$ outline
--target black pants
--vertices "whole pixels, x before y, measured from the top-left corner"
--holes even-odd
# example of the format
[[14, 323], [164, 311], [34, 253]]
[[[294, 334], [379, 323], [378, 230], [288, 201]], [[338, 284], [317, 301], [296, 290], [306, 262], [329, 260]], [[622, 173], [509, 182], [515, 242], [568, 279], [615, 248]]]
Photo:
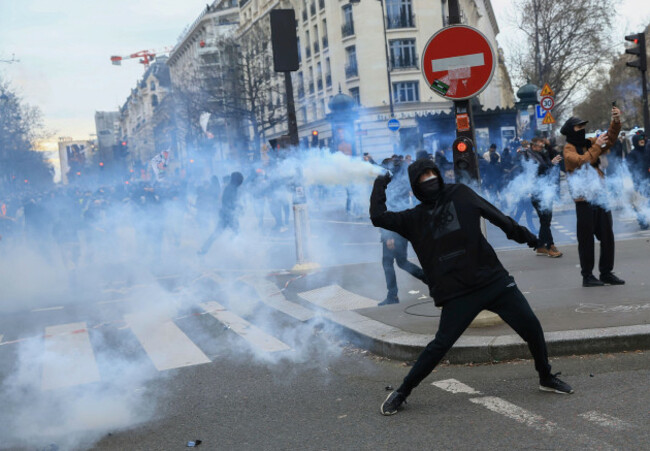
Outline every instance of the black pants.
[[615, 242], [614, 238], [612, 212], [585, 201], [576, 202], [577, 231], [578, 249], [582, 276], [585, 277], [591, 275], [593, 271], [595, 260], [594, 235], [600, 242], [600, 251], [599, 268], [600, 274], [610, 273], [613, 269], [614, 261]]
[[400, 235], [396, 235], [394, 239], [394, 249], [389, 249], [384, 241], [383, 246], [383, 250], [382, 263], [385, 275], [388, 293], [387, 297], [391, 299], [396, 299], [398, 291], [393, 261], [395, 261], [400, 268], [406, 271], [414, 277], [424, 282], [424, 273], [421, 268], [407, 260], [407, 249], [408, 241]]
[[425, 378], [430, 374], [447, 352], [481, 311], [487, 309], [499, 315], [527, 344], [535, 362], [535, 368], [542, 379], [550, 374], [551, 367], [549, 363], [545, 339], [541, 325], [529, 305], [526, 299], [516, 285], [511, 277], [504, 277], [498, 281], [469, 295], [449, 301], [443, 306], [438, 330], [433, 341], [429, 343], [420, 355], [398, 390], [406, 396]]
[[539, 199], [532, 197], [532, 204], [539, 218], [540, 225], [538, 239], [539, 245], [547, 248], [548, 250], [554, 243], [551, 229], [552, 215], [552, 206], [548, 209], [543, 209]]

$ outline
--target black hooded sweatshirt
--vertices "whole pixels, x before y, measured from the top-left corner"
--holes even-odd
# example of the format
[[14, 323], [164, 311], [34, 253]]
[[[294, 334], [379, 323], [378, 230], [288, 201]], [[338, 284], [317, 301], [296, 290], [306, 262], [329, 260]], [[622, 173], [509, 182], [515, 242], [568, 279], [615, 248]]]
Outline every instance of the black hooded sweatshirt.
[[[422, 203], [413, 208], [398, 212], [388, 212], [386, 206], [386, 177], [377, 177], [370, 200], [370, 215], [373, 225], [399, 233], [411, 242], [428, 280], [430, 293], [437, 306], [442, 306], [449, 300], [472, 293], [508, 275], [491, 246], [481, 232], [479, 218], [483, 217], [503, 230], [508, 238], [520, 243], [526, 243], [531, 247], [537, 247], [537, 238], [530, 231], [502, 213], [470, 188], [462, 184], [443, 184], [440, 172], [434, 162], [428, 159], [415, 161], [408, 169], [413, 193]], [[419, 177], [428, 169], [434, 170], [441, 183], [441, 192], [434, 203], [426, 203], [419, 188]]]

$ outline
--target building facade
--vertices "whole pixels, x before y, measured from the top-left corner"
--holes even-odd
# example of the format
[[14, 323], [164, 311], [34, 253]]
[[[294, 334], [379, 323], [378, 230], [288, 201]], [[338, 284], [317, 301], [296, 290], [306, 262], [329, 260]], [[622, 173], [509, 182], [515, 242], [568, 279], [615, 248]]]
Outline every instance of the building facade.
[[65, 185], [85, 178], [90, 174], [97, 172], [98, 157], [97, 146], [95, 140], [74, 140], [70, 137], [59, 137], [58, 142], [58, 149], [60, 169], [61, 183]]
[[198, 158], [211, 166], [223, 160], [236, 158], [238, 124], [214, 113], [218, 108], [212, 100], [223, 94], [214, 90], [225, 90], [224, 83], [230, 62], [231, 54], [225, 51], [224, 41], [233, 37], [238, 26], [239, 16], [238, 0], [216, 0], [206, 6], [193, 23], [184, 30], [167, 61], [174, 93], [178, 147], [182, 164]]
[[125, 103], [120, 109], [120, 126], [119, 143], [124, 142], [128, 151], [126, 158], [131, 169], [145, 167], [157, 152], [156, 143], [161, 137], [154, 134], [155, 117], [159, 112], [159, 108], [163, 101], [171, 92], [171, 85], [169, 69], [166, 63], [168, 57], [158, 57], [148, 68], [142, 78], [131, 92]]
[[[359, 0], [355, 2], [344, 0], [245, 0], [240, 5], [240, 33], [245, 33], [255, 22], [268, 19], [268, 13], [275, 8], [292, 8], [296, 11], [300, 67], [293, 75], [300, 138], [309, 137], [314, 130], [318, 131], [321, 143], [327, 145], [332, 138], [332, 130], [327, 118], [329, 100], [340, 91], [356, 99], [359, 115], [355, 131], [356, 153], [371, 151], [375, 157], [387, 156], [398, 150], [411, 152], [422, 144], [415, 117], [435, 112], [450, 111], [453, 103], [436, 95], [427, 85], [421, 73], [420, 60], [424, 47], [432, 35], [448, 23], [447, 0]], [[462, 22], [480, 30], [498, 50], [496, 38], [499, 30], [490, 0], [461, 0]], [[503, 60], [502, 52], [498, 52], [497, 68], [490, 84], [478, 97], [484, 108], [509, 107], [514, 103], [512, 88]], [[401, 127], [396, 133], [387, 129], [387, 121], [392, 117], [399, 119]], [[283, 123], [274, 130], [276, 136], [286, 133], [286, 127]], [[385, 21], [385, 31], [381, 25], [382, 17]]]
[[111, 164], [115, 158], [118, 147], [118, 142], [120, 130], [120, 114], [118, 111], [104, 112], [97, 111], [95, 115], [96, 134], [97, 138], [99, 159], [107, 164]]

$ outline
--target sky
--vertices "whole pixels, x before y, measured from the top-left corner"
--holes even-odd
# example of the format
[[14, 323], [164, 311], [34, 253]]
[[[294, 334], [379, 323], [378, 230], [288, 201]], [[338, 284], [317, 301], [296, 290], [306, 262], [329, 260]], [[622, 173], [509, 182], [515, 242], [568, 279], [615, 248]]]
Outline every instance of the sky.
[[[0, 0], [0, 60], [10, 60], [13, 53], [20, 62], [9, 64], [0, 62], [0, 77], [11, 82], [28, 104], [39, 107], [43, 113], [46, 130], [51, 133], [50, 150], [59, 136], [67, 136], [77, 139], [89, 139], [95, 132], [94, 111], [116, 111], [124, 102], [144, 70], [136, 59], [124, 61], [120, 67], [110, 64], [110, 55], [126, 55], [145, 49], [159, 49], [174, 45], [185, 28], [197, 18], [206, 4], [206, 0], [120, 0], [100, 1], [78, 0]], [[637, 0], [621, 0], [619, 9], [621, 16], [613, 40], [623, 42], [623, 34], [640, 31], [650, 21], [650, 2]], [[501, 31], [498, 41], [508, 57], [508, 43], [518, 36], [508, 17], [514, 0], [491, 0]]]

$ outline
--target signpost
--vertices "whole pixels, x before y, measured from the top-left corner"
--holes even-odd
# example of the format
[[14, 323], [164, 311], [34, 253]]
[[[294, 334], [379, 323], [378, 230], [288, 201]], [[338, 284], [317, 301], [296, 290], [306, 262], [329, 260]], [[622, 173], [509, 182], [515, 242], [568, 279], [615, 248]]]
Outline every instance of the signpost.
[[475, 140], [470, 99], [481, 93], [488, 85], [494, 73], [497, 59], [494, 50], [486, 37], [477, 29], [464, 25], [460, 25], [460, 12], [457, 0], [450, 0], [449, 5], [450, 21], [451, 25], [435, 33], [426, 44], [422, 56], [422, 73], [430, 88], [438, 95], [454, 102], [456, 121], [456, 140], [454, 144], [454, 171], [457, 182], [466, 177], [480, 183], [480, 178], [477, 155], [474, 144]]
[[388, 129], [394, 132], [398, 131], [399, 130], [401, 125], [400, 124], [399, 120], [392, 118], [387, 123], [387, 125]]

